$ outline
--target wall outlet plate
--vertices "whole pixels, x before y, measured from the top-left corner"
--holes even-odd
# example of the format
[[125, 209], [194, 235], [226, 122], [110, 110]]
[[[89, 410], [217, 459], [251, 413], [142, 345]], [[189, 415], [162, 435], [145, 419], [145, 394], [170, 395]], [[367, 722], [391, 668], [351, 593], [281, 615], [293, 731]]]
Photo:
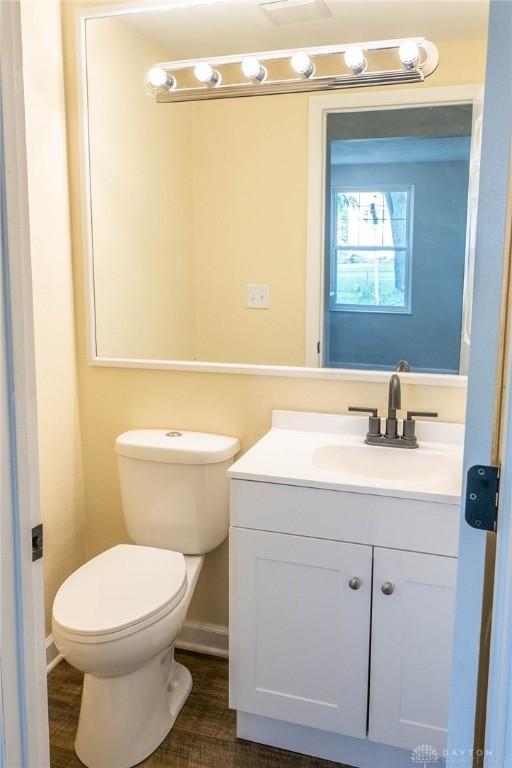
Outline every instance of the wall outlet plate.
[[247, 308], [256, 309], [269, 309], [270, 305], [270, 286], [263, 284], [248, 284], [246, 287], [246, 304]]

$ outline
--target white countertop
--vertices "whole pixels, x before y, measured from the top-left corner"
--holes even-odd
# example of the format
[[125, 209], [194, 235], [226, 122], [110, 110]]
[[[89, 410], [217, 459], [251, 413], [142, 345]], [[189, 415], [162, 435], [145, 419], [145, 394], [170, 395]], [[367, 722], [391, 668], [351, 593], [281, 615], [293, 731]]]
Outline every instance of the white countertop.
[[273, 411], [271, 430], [229, 468], [228, 473], [229, 478], [338, 490], [349, 492], [419, 499], [452, 504], [459, 502], [461, 492], [464, 425], [441, 422], [417, 421], [418, 449], [407, 449], [365, 445], [364, 440], [368, 426], [368, 417], [286, 411]]

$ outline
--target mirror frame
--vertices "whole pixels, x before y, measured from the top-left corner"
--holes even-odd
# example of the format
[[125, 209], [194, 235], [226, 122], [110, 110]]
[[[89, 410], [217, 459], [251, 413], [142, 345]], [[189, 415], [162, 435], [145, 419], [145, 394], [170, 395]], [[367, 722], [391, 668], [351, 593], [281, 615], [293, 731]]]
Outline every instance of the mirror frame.
[[[115, 6], [103, 6], [77, 9], [76, 16], [77, 26], [80, 160], [80, 182], [86, 303], [87, 356], [89, 366], [169, 370], [193, 372], [254, 375], [318, 379], [342, 381], [385, 382], [389, 381], [390, 371], [316, 367], [314, 363], [318, 358], [315, 339], [322, 341], [322, 292], [325, 152], [325, 121], [329, 112], [360, 111], [429, 105], [481, 103], [483, 91], [483, 84], [443, 86], [430, 86], [390, 88], [347, 89], [341, 92], [311, 95], [309, 108], [308, 173], [308, 222], [306, 272], [306, 366], [226, 363], [199, 361], [101, 357], [97, 354], [94, 282], [94, 263], [92, 233], [92, 212], [87, 93], [86, 23], [90, 19], [171, 8], [176, 5], [122, 3]], [[408, 384], [467, 388], [467, 376], [458, 374], [433, 374], [412, 372], [400, 374], [404, 382]], [[322, 135], [322, 141], [318, 143], [318, 135]], [[197, 3], [190, 0], [191, 7]]]

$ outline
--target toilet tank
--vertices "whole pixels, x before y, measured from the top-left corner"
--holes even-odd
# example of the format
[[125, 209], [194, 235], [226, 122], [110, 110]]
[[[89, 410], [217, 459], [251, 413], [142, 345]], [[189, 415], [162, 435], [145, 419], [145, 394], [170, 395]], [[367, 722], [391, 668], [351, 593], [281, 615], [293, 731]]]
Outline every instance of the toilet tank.
[[165, 548], [188, 554], [202, 554], [215, 549], [227, 536], [229, 524], [229, 488], [226, 472], [239, 448], [239, 440], [233, 437], [204, 433], [157, 429], [128, 431], [118, 437], [115, 446], [118, 462], [124, 518], [130, 539], [137, 544]]

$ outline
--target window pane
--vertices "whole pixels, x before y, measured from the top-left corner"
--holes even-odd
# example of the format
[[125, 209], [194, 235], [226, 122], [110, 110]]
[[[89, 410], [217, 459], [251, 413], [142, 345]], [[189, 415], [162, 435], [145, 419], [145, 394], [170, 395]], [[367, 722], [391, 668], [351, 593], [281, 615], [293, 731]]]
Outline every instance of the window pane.
[[355, 249], [338, 249], [336, 254], [335, 301], [336, 305], [346, 305], [405, 308], [406, 294], [406, 288], [405, 284], [407, 251], [393, 250], [364, 251]]
[[356, 247], [406, 247], [407, 232], [408, 191], [363, 191], [339, 190], [335, 192], [336, 218], [336, 242], [338, 246], [350, 245]]

